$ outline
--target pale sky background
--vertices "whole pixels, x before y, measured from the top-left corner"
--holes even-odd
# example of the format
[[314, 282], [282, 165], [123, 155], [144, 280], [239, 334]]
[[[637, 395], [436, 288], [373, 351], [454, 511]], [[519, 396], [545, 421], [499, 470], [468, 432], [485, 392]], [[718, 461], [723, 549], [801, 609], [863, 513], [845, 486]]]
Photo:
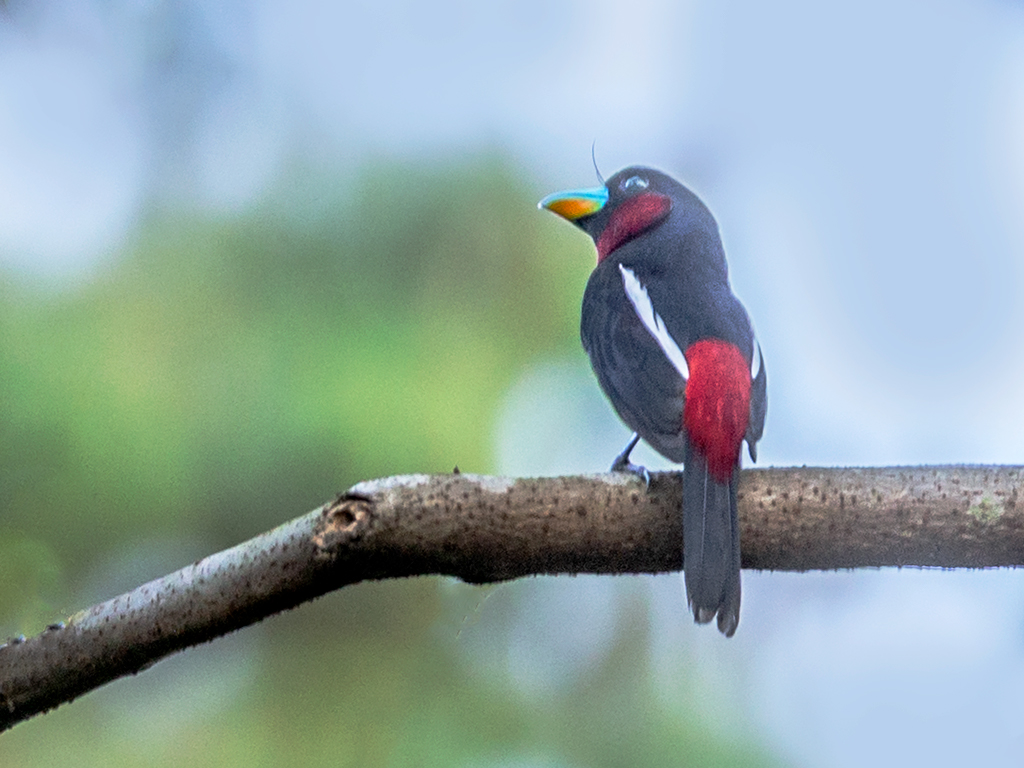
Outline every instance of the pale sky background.
[[[694, 187], [720, 220], [736, 291], [751, 312], [768, 364], [770, 406], [760, 465], [876, 465], [960, 462], [1024, 464], [1024, 6], [1006, 1], [862, 2], [843, 7], [806, 1], [754, 2], [403, 2], [81, 2], [26, 4], [13, 1], [0, 35], [0, 260], [54, 285], [83, 278], [115, 250], [145, 206], [165, 203], [242, 211], [257, 198], [297, 147], [351, 170], [367, 155], [448, 158], [497, 147], [517, 163], [538, 193], [593, 183], [591, 142], [606, 176], [632, 162], [658, 166]], [[784, 761], [800, 766], [1019, 765], [1024, 751], [1024, 577], [1016, 572], [903, 571], [802, 575], [745, 574], [741, 630], [729, 643], [688, 621], [677, 576], [643, 580], [661, 622], [654, 648], [666, 671], [666, 696], [680, 696], [670, 671], [682, 660], [701, 664], [700, 691], [714, 728], [735, 718], [754, 728]], [[528, 370], [510, 392], [496, 439], [503, 471], [525, 474], [604, 469], [626, 436], [597, 390], [581, 355]], [[534, 614], [501, 636], [489, 631], [484, 611], [468, 644], [505, 642], [525, 688], [543, 690], [545, 676], [570, 675], [609, 634], [616, 605], [636, 588], [607, 578], [527, 582], [515, 588], [539, 591]], [[541, 433], [545, 449], [523, 458], [522, 441]]]

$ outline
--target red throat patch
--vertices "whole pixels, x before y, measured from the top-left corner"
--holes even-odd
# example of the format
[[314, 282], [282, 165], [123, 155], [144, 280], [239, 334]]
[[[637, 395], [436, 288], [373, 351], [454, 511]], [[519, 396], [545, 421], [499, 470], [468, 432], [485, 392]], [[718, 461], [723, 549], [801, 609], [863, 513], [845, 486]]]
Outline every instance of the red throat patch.
[[740, 449], [749, 422], [751, 380], [750, 367], [737, 346], [719, 339], [704, 339], [693, 344], [685, 352], [690, 375], [686, 387], [683, 424], [695, 446], [706, 457], [711, 475], [717, 482], [728, 482], [737, 463]]
[[651, 192], [647, 192], [628, 199], [615, 209], [597, 241], [598, 259], [599, 264], [609, 253], [661, 221], [667, 216], [671, 208], [671, 199], [667, 196]]

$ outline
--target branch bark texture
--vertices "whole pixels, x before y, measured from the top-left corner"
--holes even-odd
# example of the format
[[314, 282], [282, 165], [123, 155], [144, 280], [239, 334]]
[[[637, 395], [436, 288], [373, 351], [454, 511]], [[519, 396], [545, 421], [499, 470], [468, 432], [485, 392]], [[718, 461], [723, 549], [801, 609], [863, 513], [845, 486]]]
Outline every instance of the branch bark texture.
[[[451, 575], [472, 583], [486, 583], [535, 574], [637, 574], [679, 570], [682, 564], [681, 483], [678, 473], [655, 474], [648, 489], [633, 475], [604, 475], [518, 480], [471, 475], [403, 476], [361, 483], [321, 508], [248, 541], [77, 614], [30, 639], [12, 639], [0, 647], [0, 731], [117, 678], [140, 671], [166, 655], [212, 639], [340, 587], [360, 581], [431, 574]], [[990, 567], [1024, 565], [1024, 467], [951, 466], [873, 469], [772, 469], [743, 471], [739, 494], [744, 568], [793, 571], [888, 566]]]

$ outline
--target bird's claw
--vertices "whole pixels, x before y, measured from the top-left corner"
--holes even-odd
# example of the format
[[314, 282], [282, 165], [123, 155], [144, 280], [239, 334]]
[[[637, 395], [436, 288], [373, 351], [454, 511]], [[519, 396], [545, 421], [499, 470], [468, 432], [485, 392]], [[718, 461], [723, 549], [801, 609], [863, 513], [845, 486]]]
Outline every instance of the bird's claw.
[[638, 476], [643, 479], [647, 488], [650, 487], [651, 479], [650, 474], [646, 467], [634, 464], [629, 461], [630, 453], [639, 441], [639, 435], [635, 432], [625, 448], [615, 459], [612, 464], [610, 470], [612, 472], [627, 472]]
[[650, 489], [651, 479], [650, 473], [646, 467], [627, 462], [621, 463], [616, 462], [612, 467], [611, 471], [616, 472], [627, 472], [638, 476], [643, 480], [647, 489]]

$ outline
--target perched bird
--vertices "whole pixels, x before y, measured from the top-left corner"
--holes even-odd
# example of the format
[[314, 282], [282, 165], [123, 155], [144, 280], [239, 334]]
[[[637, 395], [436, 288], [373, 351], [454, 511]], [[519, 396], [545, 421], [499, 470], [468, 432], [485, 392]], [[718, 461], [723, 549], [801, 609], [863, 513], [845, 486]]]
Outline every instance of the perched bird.
[[595, 240], [598, 262], [587, 284], [582, 304], [581, 339], [600, 384], [619, 416], [636, 433], [612, 466], [613, 470], [642, 470], [629, 464], [629, 455], [640, 437], [673, 462], [683, 462], [683, 555], [687, 600], [697, 623], [708, 623], [716, 616], [720, 632], [731, 637], [738, 626], [740, 603], [740, 547], [737, 508], [737, 490], [741, 443], [746, 439], [751, 459], [756, 460], [756, 444], [762, 435], [767, 404], [765, 366], [746, 311], [731, 291], [723, 247], [714, 216], [693, 192], [664, 173], [638, 165], [621, 170], [599, 188], [554, 193], [538, 204], [577, 225]]

